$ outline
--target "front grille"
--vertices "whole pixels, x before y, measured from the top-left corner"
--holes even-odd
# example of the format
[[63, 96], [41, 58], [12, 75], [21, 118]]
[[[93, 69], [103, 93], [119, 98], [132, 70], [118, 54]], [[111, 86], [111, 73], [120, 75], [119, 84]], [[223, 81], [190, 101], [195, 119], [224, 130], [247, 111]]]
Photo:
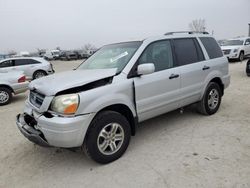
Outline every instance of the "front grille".
[[45, 97], [46, 96], [35, 91], [30, 91], [30, 94], [29, 99], [31, 103], [32, 104], [38, 108], [40, 108], [43, 103]]
[[230, 54], [231, 50], [229, 49], [227, 50], [223, 50], [224, 55]]

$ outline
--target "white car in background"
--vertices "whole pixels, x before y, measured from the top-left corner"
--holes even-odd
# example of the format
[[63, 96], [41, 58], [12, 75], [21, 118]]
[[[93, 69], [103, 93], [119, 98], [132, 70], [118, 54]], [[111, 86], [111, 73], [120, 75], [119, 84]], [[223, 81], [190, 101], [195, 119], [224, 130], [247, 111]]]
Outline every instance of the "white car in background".
[[44, 58], [47, 60], [58, 60], [60, 56], [60, 51], [58, 50], [47, 50], [45, 54], [44, 53]]
[[241, 38], [226, 40], [221, 43], [221, 48], [225, 56], [229, 59], [236, 59], [240, 61], [243, 61], [245, 56], [246, 56], [250, 55], [250, 37], [244, 37], [246, 38]]
[[2, 60], [0, 60], [0, 71], [23, 71], [26, 76], [27, 79], [30, 80], [39, 78], [54, 73], [53, 67], [51, 63], [42, 58], [34, 57], [18, 57], [16, 58], [9, 58]]
[[0, 70], [0, 106], [5, 105], [11, 102], [11, 101], [13, 94], [16, 95], [27, 91], [29, 82], [25, 80], [27, 79], [26, 78], [22, 71], [10, 71], [12, 72], [4, 71]]

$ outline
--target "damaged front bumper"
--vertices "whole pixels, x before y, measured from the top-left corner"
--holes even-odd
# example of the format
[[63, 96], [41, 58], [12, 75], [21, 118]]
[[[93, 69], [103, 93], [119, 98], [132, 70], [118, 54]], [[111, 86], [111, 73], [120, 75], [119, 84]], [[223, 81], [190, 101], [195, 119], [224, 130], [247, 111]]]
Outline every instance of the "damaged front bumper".
[[51, 117], [47, 117], [43, 114], [39, 114], [39, 113], [31, 109], [30, 106], [26, 106], [24, 114], [18, 114], [16, 120], [16, 124], [21, 133], [28, 139], [32, 142], [37, 144], [41, 146], [50, 146], [66, 148], [78, 147], [82, 145], [89, 125], [93, 118], [95, 114], [93, 113], [71, 117], [59, 117], [55, 116]]
[[[16, 123], [18, 128], [23, 135], [32, 142], [38, 145], [46, 147], [49, 147], [49, 145], [42, 132], [38, 130], [31, 126], [34, 126], [35, 126], [35, 122], [36, 123], [34, 119], [33, 122], [34, 124], [32, 125], [30, 123], [30, 125], [27, 124], [25, 118], [29, 118], [29, 116], [24, 114], [18, 114], [16, 118]], [[32, 121], [30, 122], [31, 123], [32, 123]]]

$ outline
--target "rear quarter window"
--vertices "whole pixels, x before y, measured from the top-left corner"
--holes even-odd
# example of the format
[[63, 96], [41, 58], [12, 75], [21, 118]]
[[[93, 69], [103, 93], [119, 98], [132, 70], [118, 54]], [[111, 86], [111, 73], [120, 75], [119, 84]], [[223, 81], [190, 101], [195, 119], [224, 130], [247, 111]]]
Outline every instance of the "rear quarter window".
[[210, 59], [218, 58], [223, 56], [222, 51], [215, 39], [211, 37], [200, 37], [200, 39], [207, 52]]

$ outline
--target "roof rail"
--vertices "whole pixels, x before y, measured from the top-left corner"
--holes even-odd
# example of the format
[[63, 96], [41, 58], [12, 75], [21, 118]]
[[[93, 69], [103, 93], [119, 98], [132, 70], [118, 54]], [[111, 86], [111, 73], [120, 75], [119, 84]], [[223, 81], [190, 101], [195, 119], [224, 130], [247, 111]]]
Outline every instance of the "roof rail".
[[182, 33], [191, 34], [210, 34], [208, 32], [204, 31], [203, 32], [197, 31], [178, 31], [174, 32], [168, 32], [163, 35], [170, 35]]

